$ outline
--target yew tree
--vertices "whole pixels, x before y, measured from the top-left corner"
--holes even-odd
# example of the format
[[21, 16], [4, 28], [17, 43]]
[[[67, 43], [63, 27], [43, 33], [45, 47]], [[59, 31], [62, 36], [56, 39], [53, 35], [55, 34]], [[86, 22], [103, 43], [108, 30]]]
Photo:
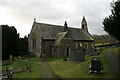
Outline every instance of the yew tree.
[[106, 32], [110, 35], [114, 37], [120, 42], [120, 0], [116, 0], [118, 1], [112, 3], [111, 6], [111, 15], [110, 15], [104, 19], [103, 18], [103, 23], [104, 27], [103, 27]]

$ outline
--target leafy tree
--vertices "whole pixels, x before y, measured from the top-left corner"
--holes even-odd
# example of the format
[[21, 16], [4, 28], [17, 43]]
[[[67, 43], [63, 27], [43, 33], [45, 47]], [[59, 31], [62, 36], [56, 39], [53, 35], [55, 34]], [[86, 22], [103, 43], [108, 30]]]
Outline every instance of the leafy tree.
[[103, 23], [104, 27], [103, 27], [106, 32], [110, 34], [110, 35], [114, 37], [120, 42], [120, 34], [119, 36], [120, 32], [120, 0], [119, 0], [115, 2], [112, 3], [114, 4], [111, 4], [112, 8], [111, 10], [112, 14], [110, 15], [108, 16], [110, 17], [106, 17], [103, 21]]

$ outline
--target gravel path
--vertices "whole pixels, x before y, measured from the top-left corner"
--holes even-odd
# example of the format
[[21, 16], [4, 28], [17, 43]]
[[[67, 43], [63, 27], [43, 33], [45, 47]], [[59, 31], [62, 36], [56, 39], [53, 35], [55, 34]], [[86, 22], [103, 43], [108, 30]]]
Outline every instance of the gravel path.
[[39, 63], [41, 66], [41, 72], [42, 70], [41, 74], [42, 72], [41, 78], [49, 78], [49, 80], [60, 80], [53, 74], [52, 70], [51, 70], [46, 62], [36, 62]]
[[49, 68], [47, 64], [44, 62], [39, 63], [41, 64], [42, 75], [41, 78], [55, 78], [55, 77], [52, 72]]
[[112, 70], [114, 74], [118, 75], [118, 59], [119, 58], [115, 57], [115, 54], [114, 56], [110, 50], [109, 50], [105, 53], [105, 57], [108, 63], [108, 64]]

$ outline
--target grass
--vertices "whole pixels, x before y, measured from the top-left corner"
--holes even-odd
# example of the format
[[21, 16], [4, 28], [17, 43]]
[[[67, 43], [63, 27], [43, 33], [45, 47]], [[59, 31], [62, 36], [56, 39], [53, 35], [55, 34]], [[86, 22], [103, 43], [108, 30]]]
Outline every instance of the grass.
[[[30, 65], [32, 69], [32, 72], [28, 72], [30, 71], [28, 70], [24, 72], [18, 73], [13, 74], [13, 78], [40, 78], [41, 76], [41, 68], [40, 70], [41, 65], [39, 63], [35, 63], [33, 62], [38, 62], [42, 60], [39, 58], [27, 58], [28, 61], [27, 64], [31, 64]], [[26, 63], [26, 59], [20, 59], [22, 60], [17, 60], [13, 61], [13, 63], [11, 65], [3, 66], [3, 69], [7, 68], [5, 67], [19, 68], [24, 67], [25, 69]]]
[[89, 64], [92, 57], [88, 55], [84, 56], [86, 57], [86, 61], [82, 62], [78, 62], [77, 60], [77, 62], [73, 61], [65, 61], [61, 60], [63, 59], [59, 60], [48, 62], [49, 65], [55, 74], [62, 78], [115, 78], [115, 77], [112, 73], [109, 67], [108, 66], [106, 61], [104, 57], [104, 52], [105, 54], [106, 50], [102, 52], [98, 57], [100, 57], [103, 64], [104, 70], [103, 69], [103, 74], [101, 75], [91, 75], [88, 73], [89, 69]]
[[17, 73], [13, 74], [13, 78], [40, 78], [41, 76], [41, 70], [40, 69], [41, 65], [39, 64], [33, 63], [31, 64], [32, 72], [29, 72], [29, 70], [25, 71], [27, 72]]
[[41, 61], [41, 58], [27, 58], [28, 61], [32, 61], [37, 62]]
[[15, 68], [24, 67], [26, 65], [25, 60], [16, 60], [14, 61], [13, 61], [11, 65], [7, 65], [2, 67], [3, 70], [7, 68], [5, 67], [10, 67]]
[[47, 61], [53, 61], [60, 60], [62, 58], [47, 58]]
[[119, 56], [120, 58], [120, 47], [116, 48], [111, 49], [112, 53], [117, 57]]
[[[41, 58], [27, 58], [27, 60], [31, 62], [28, 63], [31, 65], [33, 71], [31, 72], [30, 73], [28, 69], [26, 72], [18, 73], [14, 74], [13, 77], [14, 78], [34, 78], [32, 79], [37, 78], [41, 78], [41, 73], [42, 75], [41, 71], [42, 73], [41, 69], [41, 65], [33, 62], [37, 62], [41, 61]], [[50, 61], [59, 60], [59, 58], [48, 58], [47, 61]], [[23, 65], [25, 63], [24, 61]], [[50, 72], [49, 70], [48, 72]], [[25, 59], [24, 60], [25, 62]], [[51, 72], [51, 74], [52, 74], [52, 73]]]
[[[90, 61], [93, 56], [85, 55], [85, 59], [87, 59], [83, 62], [75, 61], [63, 61], [63, 59], [59, 58], [49, 58], [47, 59], [47, 63], [50, 68], [51, 69], [52, 69], [54, 73], [58, 76], [62, 78], [114, 78], [117, 76], [113, 75], [113, 74], [109, 67], [108, 68], [107, 62], [104, 57], [104, 53], [105, 54], [107, 50], [105, 50], [97, 57], [100, 57], [101, 60], [104, 68], [103, 70], [103, 74], [101, 75], [91, 75], [88, 73], [89, 69], [89, 67]], [[42, 58], [27, 58], [28, 62], [32, 68], [32, 71], [34, 72], [29, 72], [29, 70], [28, 70], [25, 72], [17, 73], [13, 74], [13, 78], [34, 78], [32, 79], [36, 78], [40, 78], [42, 73], [41, 72], [41, 65], [37, 63], [42, 60], [40, 59]], [[23, 60], [18, 60], [14, 61], [12, 65], [8, 65], [9, 68], [10, 67], [17, 68], [21, 67], [25, 67], [26, 63], [25, 60], [27, 59], [21, 59]], [[7, 66], [2, 67], [4, 68], [7, 67]], [[115, 50], [116, 49], [112, 50], [115, 51]]]
[[97, 43], [99, 44], [95, 44], [95, 46], [107, 45], [111, 43]]

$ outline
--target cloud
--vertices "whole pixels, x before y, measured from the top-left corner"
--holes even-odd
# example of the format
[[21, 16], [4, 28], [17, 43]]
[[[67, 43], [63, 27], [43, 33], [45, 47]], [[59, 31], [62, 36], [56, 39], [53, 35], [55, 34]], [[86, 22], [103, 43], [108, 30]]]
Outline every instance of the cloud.
[[27, 34], [29, 34], [32, 26], [33, 20], [35, 18], [36, 18], [38, 22], [48, 23], [58, 25], [64, 25], [64, 21], [66, 20], [69, 26], [76, 27], [81, 27], [81, 23], [83, 15], [86, 16], [86, 20], [87, 20], [90, 33], [94, 34], [98, 34], [105, 33], [105, 32], [102, 27], [103, 27], [102, 22], [102, 20], [110, 14], [110, 2], [112, 2], [112, 0], [104, 0], [106, 1], [100, 0], [58, 0], [60, 1], [56, 0], [0, 0], [0, 4], [1, 10], [3, 8], [7, 10], [7, 12], [2, 12], [6, 14], [2, 17], [8, 18], [7, 17], [9, 18], [7, 22], [3, 21], [3, 19], [0, 19], [0, 21], [9, 25], [9, 24], [15, 26], [22, 37]]

